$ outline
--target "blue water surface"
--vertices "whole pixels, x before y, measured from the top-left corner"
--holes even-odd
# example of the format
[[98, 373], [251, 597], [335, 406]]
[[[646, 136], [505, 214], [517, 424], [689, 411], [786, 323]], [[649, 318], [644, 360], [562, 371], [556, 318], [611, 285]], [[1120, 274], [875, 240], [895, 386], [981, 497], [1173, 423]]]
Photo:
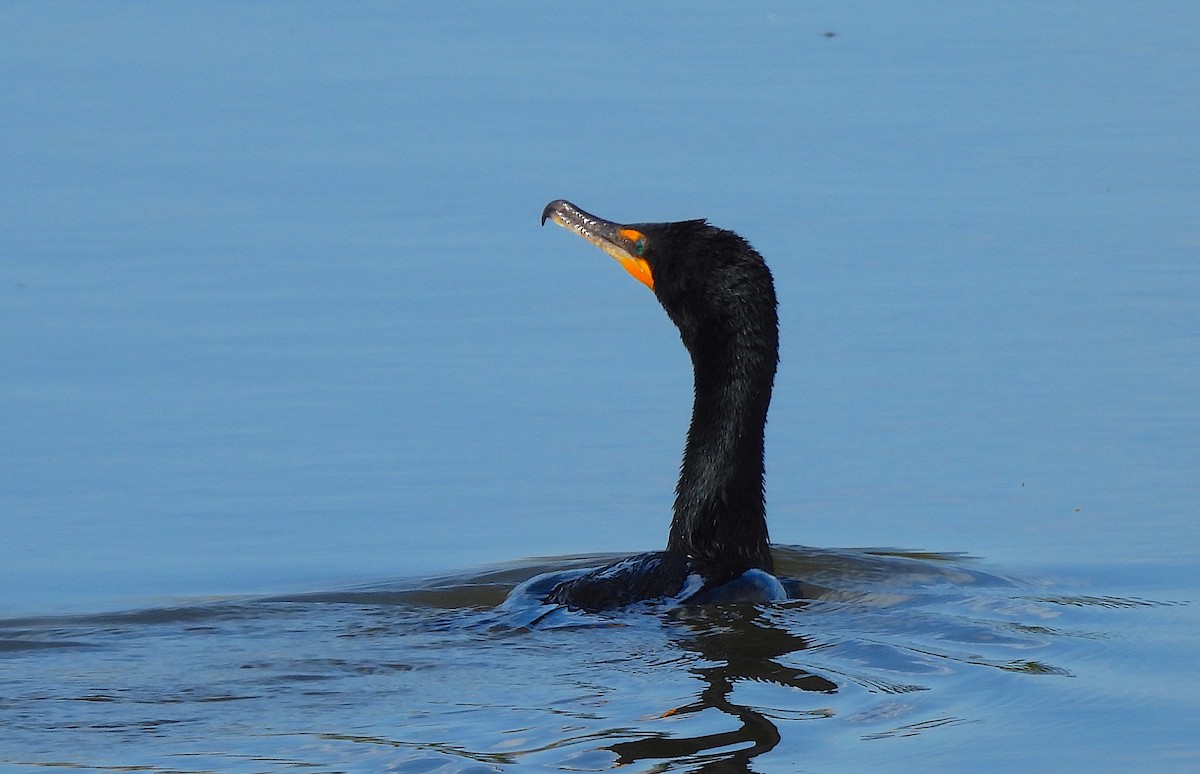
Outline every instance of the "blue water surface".
[[[953, 768], [971, 762], [965, 729], [993, 766], [1010, 750], [1044, 749], [1048, 761], [1170, 770], [1198, 765], [1194, 733], [1200, 543], [1200, 141], [1200, 11], [1187, 3], [1057, 5], [703, 3], [549, 8], [543, 4], [103, 4], [62, 2], [0, 6], [0, 507], [0, 617], [39, 643], [77, 616], [177, 608], [217, 598], [318, 593], [540, 557], [650, 550], [663, 544], [690, 401], [690, 368], [675, 331], [650, 294], [584, 241], [537, 225], [542, 206], [560, 196], [618, 222], [706, 217], [749, 238], [773, 267], [780, 300], [783, 351], [767, 438], [771, 536], [779, 545], [880, 546], [983, 557], [996, 576], [1045, 587], [1055, 609], [1087, 599], [1073, 625], [1106, 648], [1058, 653], [1074, 695], [1032, 696], [1013, 684], [970, 678], [939, 683], [938, 702], [990, 697], [961, 723], [920, 727], [921, 759]], [[9, 706], [19, 711], [77, 667], [4, 650]], [[191, 749], [169, 735], [148, 753], [100, 734], [77, 765], [137, 765]], [[906, 737], [876, 728], [837, 739], [824, 761], [876, 765], [895, 758], [870, 743]], [[0, 745], [0, 762], [40, 764], [32, 728]], [[138, 661], [172, 675], [171, 642], [144, 633]], [[427, 695], [425, 709], [449, 725], [421, 726], [415, 744], [455, 744], [452, 722]], [[766, 771], [800, 759], [807, 744], [786, 733]], [[460, 746], [499, 749], [495, 726], [465, 732]], [[288, 649], [290, 637], [265, 615], [254, 634]], [[644, 708], [613, 698], [630, 718], [675, 706], [655, 695]], [[474, 635], [438, 644], [448, 661], [470, 652]], [[1038, 625], [1016, 613], [991, 615], [989, 626]], [[534, 724], [532, 748], [555, 743], [554, 726]], [[606, 768], [610, 757], [544, 762]], [[917, 639], [936, 639], [943, 620], [932, 618]], [[271, 713], [270, 701], [248, 710], [236, 723]], [[536, 675], [534, 656], [504, 668]], [[634, 637], [639, 662], [658, 640]], [[570, 702], [570, 690], [545, 684], [555, 701]], [[847, 635], [866, 648], [871, 625]], [[284, 735], [262, 757], [289, 749]]]

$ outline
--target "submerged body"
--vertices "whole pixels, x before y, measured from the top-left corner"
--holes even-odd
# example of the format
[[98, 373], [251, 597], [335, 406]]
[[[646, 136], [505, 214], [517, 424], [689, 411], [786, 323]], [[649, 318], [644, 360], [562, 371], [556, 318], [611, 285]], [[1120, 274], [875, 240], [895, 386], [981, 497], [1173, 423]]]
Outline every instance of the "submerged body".
[[770, 573], [758, 568], [735, 570], [728, 565], [712, 565], [677, 551], [668, 550], [638, 554], [556, 583], [543, 598], [543, 602], [561, 604], [574, 608], [592, 611], [611, 609], [649, 600], [659, 600], [693, 604], [745, 602], [750, 603], [777, 601], [788, 598], [783, 585]]
[[605, 221], [559, 199], [547, 206], [541, 216], [583, 236], [617, 259], [636, 278], [651, 288], [677, 328], [694, 364], [694, 402], [666, 550], [633, 556], [614, 564], [562, 579], [546, 591], [543, 601], [586, 610], [612, 609], [645, 600], [668, 599], [691, 602], [722, 601], [766, 601], [782, 597], [782, 586], [773, 578], [764, 502], [764, 431], [778, 357], [778, 324], [772, 275], [761, 257], [742, 237], [701, 220], [623, 225]]

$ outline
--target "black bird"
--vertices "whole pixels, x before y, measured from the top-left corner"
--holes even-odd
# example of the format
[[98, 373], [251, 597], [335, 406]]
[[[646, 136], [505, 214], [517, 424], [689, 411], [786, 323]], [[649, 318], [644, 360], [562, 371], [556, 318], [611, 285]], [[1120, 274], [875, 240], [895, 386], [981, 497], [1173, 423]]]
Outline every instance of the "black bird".
[[[777, 305], [772, 276], [762, 257], [738, 234], [711, 226], [705, 220], [621, 225], [594, 216], [562, 199], [549, 203], [541, 216], [583, 236], [620, 262], [631, 275], [651, 288], [678, 330], [694, 366], [694, 400], [666, 550], [638, 555], [558, 582], [543, 596], [544, 601], [590, 611], [616, 608], [640, 601], [671, 598], [692, 602], [777, 599], [787, 596], [773, 573], [764, 506], [764, 430], [778, 358]], [[535, 577], [526, 588], [537, 592], [539, 584]]]

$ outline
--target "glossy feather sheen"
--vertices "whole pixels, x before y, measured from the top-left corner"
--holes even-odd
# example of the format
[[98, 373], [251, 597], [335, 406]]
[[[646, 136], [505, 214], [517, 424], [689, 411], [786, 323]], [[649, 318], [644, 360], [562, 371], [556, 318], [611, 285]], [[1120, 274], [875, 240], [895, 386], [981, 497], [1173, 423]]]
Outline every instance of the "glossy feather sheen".
[[703, 577], [701, 595], [737, 579], [748, 570], [772, 571], [764, 504], [764, 431], [778, 356], [778, 328], [775, 293], [771, 274], [761, 256], [739, 235], [697, 220], [672, 223], [635, 224], [628, 227], [645, 235], [645, 258], [654, 276], [653, 291], [678, 329], [692, 360], [694, 376], [693, 412], [684, 452], [666, 551], [638, 555], [558, 585], [545, 600], [588, 610], [614, 608], [642, 600], [675, 597], [685, 588], [689, 574]]

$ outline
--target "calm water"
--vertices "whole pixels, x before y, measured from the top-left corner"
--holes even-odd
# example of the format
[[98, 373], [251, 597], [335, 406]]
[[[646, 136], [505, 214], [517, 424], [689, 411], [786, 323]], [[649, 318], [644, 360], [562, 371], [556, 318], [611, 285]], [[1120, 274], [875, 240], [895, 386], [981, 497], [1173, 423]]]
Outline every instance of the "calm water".
[[[969, 7], [917, 4], [847, 10], [842, 4], [644, 7], [548, 13], [544, 6], [108, 6], [62, 3], [0, 7], [0, 545], [0, 764], [12, 769], [142, 767], [152, 771], [602, 769], [635, 761], [634, 770], [1063, 768], [1185, 770], [1197, 767], [1200, 558], [1200, 93], [1200, 13], [1187, 4]], [[544, 203], [561, 196], [617, 221], [707, 217], [748, 237], [770, 261], [778, 282], [784, 350], [768, 434], [769, 514], [783, 572], [824, 589], [814, 599], [765, 609], [645, 610], [614, 617], [561, 617], [527, 628], [528, 612], [494, 609], [515, 582], [588, 553], [642, 551], [662, 545], [689, 404], [691, 372], [675, 332], [651, 296], [596, 249], [536, 222]]]

